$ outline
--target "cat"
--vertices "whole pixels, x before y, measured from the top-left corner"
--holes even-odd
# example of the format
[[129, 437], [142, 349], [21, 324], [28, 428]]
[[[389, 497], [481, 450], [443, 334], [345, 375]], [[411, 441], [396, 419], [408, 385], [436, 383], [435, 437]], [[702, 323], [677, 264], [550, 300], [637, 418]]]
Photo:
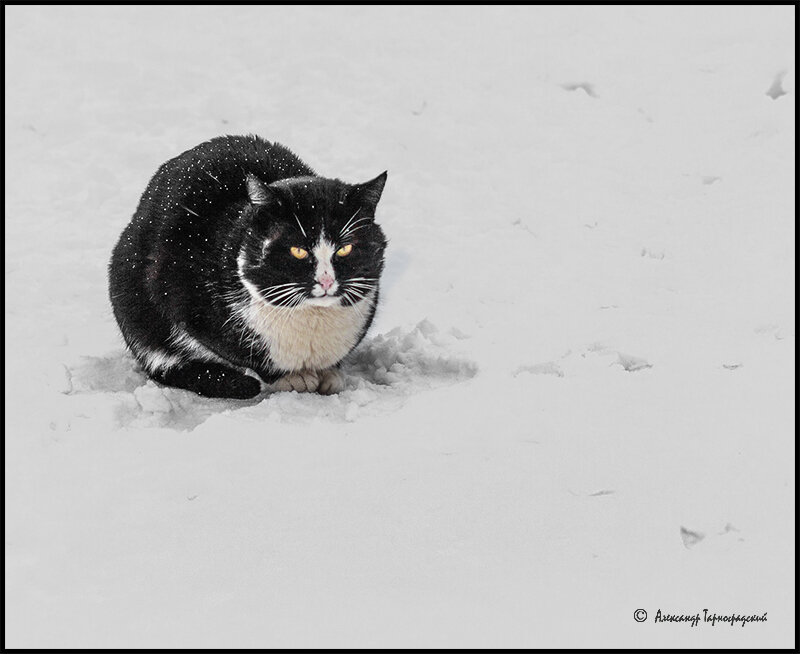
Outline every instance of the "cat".
[[337, 366], [364, 337], [375, 315], [387, 240], [374, 215], [387, 178], [386, 172], [361, 185], [318, 176], [286, 147], [254, 136], [218, 136], [162, 164], [150, 181], [131, 220], [116, 245], [109, 266], [109, 292], [114, 314], [129, 349], [151, 378], [162, 384], [188, 390], [207, 397], [250, 399], [272, 386], [275, 390], [338, 393], [345, 385]]

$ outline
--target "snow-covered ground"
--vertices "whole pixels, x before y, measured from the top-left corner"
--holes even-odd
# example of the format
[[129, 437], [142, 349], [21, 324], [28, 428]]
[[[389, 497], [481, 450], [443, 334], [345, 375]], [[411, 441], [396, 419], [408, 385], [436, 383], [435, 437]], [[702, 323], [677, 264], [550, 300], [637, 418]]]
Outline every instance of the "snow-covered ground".
[[[794, 8], [503, 8], [37, 7], [6, 7], [6, 142], [5, 259], [6, 643], [7, 647], [608, 646], [789, 647], [794, 645], [795, 67]], [[150, 176], [163, 161], [215, 135], [253, 132], [291, 147], [321, 174], [358, 182], [390, 170], [378, 218], [390, 239], [382, 305], [370, 335], [348, 364], [349, 388], [337, 397], [278, 393], [251, 403], [207, 400], [148, 382], [125, 352], [106, 295], [106, 263]], [[717, 613], [768, 614], [767, 622], [742, 626], [653, 622], [657, 612], [693, 614], [704, 609]], [[651, 614], [643, 624], [632, 617], [640, 607]]]

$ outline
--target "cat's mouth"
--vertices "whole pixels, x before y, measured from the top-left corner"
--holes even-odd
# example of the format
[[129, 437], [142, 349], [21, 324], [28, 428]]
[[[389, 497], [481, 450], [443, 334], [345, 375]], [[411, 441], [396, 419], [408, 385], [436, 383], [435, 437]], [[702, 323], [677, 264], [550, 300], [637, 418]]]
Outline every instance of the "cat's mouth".
[[332, 275], [326, 273], [316, 279], [310, 294], [314, 298], [318, 298], [331, 297], [336, 295], [339, 288], [339, 284]]

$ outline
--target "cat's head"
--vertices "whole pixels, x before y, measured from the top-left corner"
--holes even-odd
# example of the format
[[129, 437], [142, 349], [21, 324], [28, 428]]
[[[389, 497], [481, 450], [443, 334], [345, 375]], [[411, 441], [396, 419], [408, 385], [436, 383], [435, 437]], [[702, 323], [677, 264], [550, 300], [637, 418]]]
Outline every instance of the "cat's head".
[[383, 268], [386, 239], [382, 230], [375, 222], [375, 211], [386, 180], [386, 172], [363, 184], [350, 185], [341, 181], [317, 177], [298, 177], [286, 179], [267, 185], [253, 175], [247, 175], [246, 186], [250, 205], [246, 212], [247, 228], [237, 259], [239, 277], [251, 295], [268, 304], [287, 307], [352, 305], [373, 297]]

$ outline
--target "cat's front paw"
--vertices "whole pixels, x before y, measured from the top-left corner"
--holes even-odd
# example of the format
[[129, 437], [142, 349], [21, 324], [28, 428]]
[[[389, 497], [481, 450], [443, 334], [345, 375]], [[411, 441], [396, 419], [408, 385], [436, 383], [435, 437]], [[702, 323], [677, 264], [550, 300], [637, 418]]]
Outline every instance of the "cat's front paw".
[[341, 392], [345, 388], [344, 378], [338, 370], [334, 369], [319, 371], [319, 384], [317, 391], [321, 394], [336, 394]]
[[277, 391], [283, 391], [314, 392], [319, 388], [320, 380], [317, 371], [303, 370], [298, 372], [288, 374], [275, 382], [274, 386]]

